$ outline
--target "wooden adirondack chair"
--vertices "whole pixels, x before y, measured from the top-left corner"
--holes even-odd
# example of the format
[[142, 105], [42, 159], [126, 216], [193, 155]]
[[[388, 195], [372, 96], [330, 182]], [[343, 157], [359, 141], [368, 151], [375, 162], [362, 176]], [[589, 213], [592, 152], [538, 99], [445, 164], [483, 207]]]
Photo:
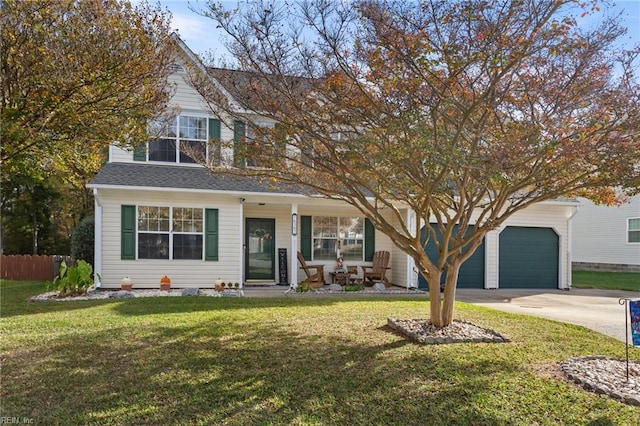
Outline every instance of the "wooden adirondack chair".
[[[387, 270], [391, 268], [388, 267], [390, 257], [390, 253], [387, 251], [379, 251], [374, 253], [372, 266], [362, 266], [364, 277], [365, 285], [372, 286], [376, 282], [383, 282], [386, 287], [390, 287], [391, 284], [385, 275]], [[367, 270], [371, 268], [371, 272]]]
[[[300, 264], [301, 268], [305, 273], [307, 277], [302, 283], [307, 284], [314, 288], [318, 288], [322, 287], [325, 283], [324, 278], [324, 265], [307, 265], [305, 260], [301, 253], [297, 251], [297, 257]], [[312, 274], [311, 270], [316, 270]]]

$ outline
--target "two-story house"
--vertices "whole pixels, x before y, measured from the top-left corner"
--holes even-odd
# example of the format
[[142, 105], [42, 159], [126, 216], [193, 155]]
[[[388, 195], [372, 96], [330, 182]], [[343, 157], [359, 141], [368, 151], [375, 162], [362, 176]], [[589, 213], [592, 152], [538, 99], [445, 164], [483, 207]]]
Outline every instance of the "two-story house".
[[[102, 288], [119, 288], [122, 277], [129, 276], [137, 288], [156, 288], [164, 275], [170, 277], [172, 287], [210, 288], [218, 278], [226, 282], [267, 285], [299, 283], [303, 278], [295, 255], [300, 251], [309, 264], [324, 264], [326, 275], [332, 271], [339, 253], [350, 267], [369, 264], [374, 252], [382, 250], [391, 252], [388, 277], [393, 284], [402, 287], [425, 286], [424, 280], [418, 280], [412, 259], [396, 247], [386, 235], [377, 231], [359, 211], [344, 203], [310, 195], [290, 187], [266, 185], [252, 178], [213, 173], [193, 160], [186, 151], [196, 151], [230, 166], [234, 165], [234, 144], [225, 144], [214, 150], [206, 142], [212, 138], [241, 144], [250, 128], [240, 120], [213, 113], [198, 93], [187, 82], [185, 68], [200, 61], [179, 38], [174, 37], [179, 49], [171, 81], [176, 88], [171, 104], [178, 107], [179, 115], [164, 127], [162, 136], [147, 143], [144, 149], [128, 150], [115, 144], [110, 147], [108, 162], [89, 184], [95, 196], [95, 269], [100, 275]], [[553, 201], [535, 205], [511, 217], [504, 226], [488, 234], [483, 244], [461, 270], [460, 287], [492, 288], [515, 287], [570, 288], [570, 222], [576, 203], [572, 201]], [[230, 99], [237, 93], [216, 78], [216, 70], [207, 70], [211, 79]], [[402, 212], [408, 222], [415, 220], [414, 212], [405, 208]]]

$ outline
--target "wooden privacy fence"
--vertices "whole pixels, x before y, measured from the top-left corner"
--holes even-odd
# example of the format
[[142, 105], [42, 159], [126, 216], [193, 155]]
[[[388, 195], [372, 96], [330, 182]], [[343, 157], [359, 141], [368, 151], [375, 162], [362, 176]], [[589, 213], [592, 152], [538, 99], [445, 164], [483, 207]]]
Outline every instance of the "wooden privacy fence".
[[50, 281], [56, 276], [59, 269], [60, 264], [64, 259], [69, 265], [72, 259], [68, 256], [52, 255], [2, 255], [0, 258], [0, 276], [2, 279], [19, 280], [45, 280]]

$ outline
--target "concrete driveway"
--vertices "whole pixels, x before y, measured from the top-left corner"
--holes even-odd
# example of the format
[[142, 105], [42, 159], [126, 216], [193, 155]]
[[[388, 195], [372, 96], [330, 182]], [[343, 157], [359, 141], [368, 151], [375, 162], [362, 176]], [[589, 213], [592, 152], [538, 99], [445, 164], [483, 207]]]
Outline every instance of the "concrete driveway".
[[490, 290], [458, 289], [456, 293], [456, 300], [475, 304], [513, 313], [526, 314], [567, 323], [580, 325], [603, 334], [625, 341], [625, 306], [619, 304], [619, 298], [640, 299], [640, 292], [585, 289], [572, 289], [568, 291], [558, 290], [514, 290], [506, 289]]

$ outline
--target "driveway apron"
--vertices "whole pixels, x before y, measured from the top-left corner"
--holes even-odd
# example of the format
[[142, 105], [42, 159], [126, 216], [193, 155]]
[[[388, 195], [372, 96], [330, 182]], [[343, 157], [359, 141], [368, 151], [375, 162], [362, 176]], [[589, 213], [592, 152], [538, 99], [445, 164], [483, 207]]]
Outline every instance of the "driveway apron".
[[470, 303], [512, 313], [526, 314], [567, 323], [579, 325], [623, 341], [628, 331], [625, 327], [625, 306], [619, 303], [619, 298], [640, 299], [640, 292], [587, 289], [555, 290], [515, 290], [504, 289], [490, 290], [458, 289], [456, 293], [456, 300]]

